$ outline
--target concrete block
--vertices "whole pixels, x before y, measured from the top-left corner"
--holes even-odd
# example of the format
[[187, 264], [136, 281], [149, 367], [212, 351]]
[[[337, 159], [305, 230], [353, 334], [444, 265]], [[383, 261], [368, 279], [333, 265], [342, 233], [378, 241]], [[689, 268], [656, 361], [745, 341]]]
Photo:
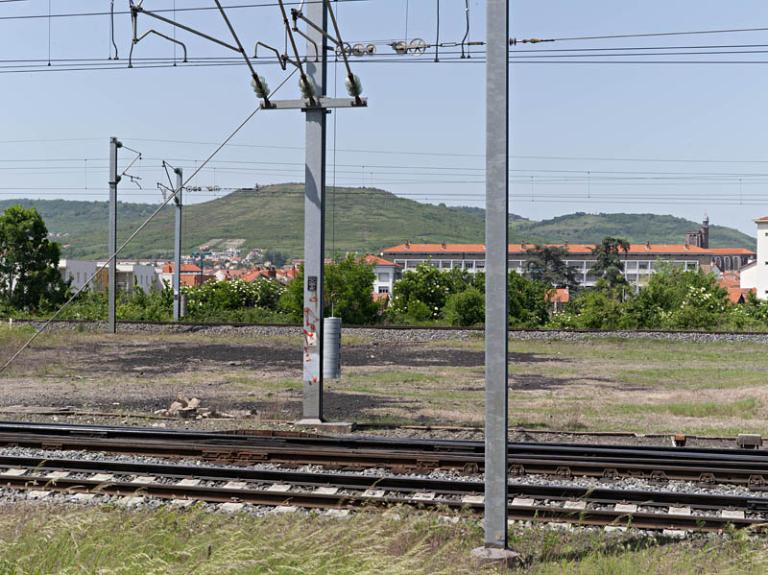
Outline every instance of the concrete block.
[[196, 501], [192, 499], [174, 499], [170, 502], [173, 507], [186, 508], [192, 506]]
[[669, 507], [668, 513], [669, 515], [688, 516], [692, 514], [690, 507]]
[[334, 495], [338, 493], [339, 489], [336, 487], [319, 487], [314, 490], [315, 495], [316, 494], [323, 495]]
[[78, 493], [72, 496], [73, 501], [80, 503], [88, 503], [93, 501], [96, 497], [96, 495], [91, 493]]
[[614, 511], [625, 513], [633, 513], [637, 512], [638, 506], [635, 504], [625, 504], [619, 503], [614, 505]]
[[27, 469], [17, 468], [11, 468], [13, 469], [8, 469], [2, 472], [2, 475], [17, 477], [22, 476], [26, 474], [28, 470]]
[[437, 495], [433, 492], [422, 492], [420, 493], [416, 493], [410, 497], [411, 501], [420, 501], [429, 502], [434, 500]]
[[363, 492], [362, 496], [364, 497], [373, 498], [383, 498], [385, 494], [385, 490], [368, 489], [367, 490]]
[[113, 474], [105, 473], [98, 473], [90, 477], [91, 480], [95, 481], [104, 482], [111, 481], [115, 478]]
[[272, 512], [277, 514], [286, 513], [292, 513], [298, 511], [298, 507], [294, 506], [287, 506], [284, 505], [280, 506], [276, 506], [276, 507], [272, 509]]
[[137, 476], [130, 481], [130, 483], [135, 484], [145, 485], [150, 484], [156, 481], [156, 477], [152, 476]]
[[535, 500], [532, 498], [525, 498], [517, 497], [512, 500], [511, 506], [527, 507], [535, 505]]
[[233, 513], [241, 511], [245, 506], [243, 503], [231, 502], [226, 502], [228, 503], [223, 503], [219, 505], [219, 510], [228, 513]]
[[242, 481], [228, 481], [223, 487], [227, 489], [243, 489], [246, 487], [247, 483]]
[[27, 497], [31, 499], [43, 499], [53, 494], [49, 491], [39, 490], [27, 491]]
[[762, 445], [762, 439], [761, 435], [757, 434], [738, 434], [736, 441], [738, 447], [746, 449], [759, 449]]
[[493, 564], [508, 569], [512, 569], [521, 565], [522, 561], [521, 555], [509, 549], [486, 547], [479, 547], [472, 550], [471, 556], [480, 563], [484, 565]]
[[721, 517], [728, 519], [745, 519], [745, 512], [742, 510], [726, 510], [721, 510]]
[[288, 484], [272, 484], [265, 490], [269, 492], [273, 492], [284, 493], [290, 491], [292, 486]]
[[575, 500], [577, 501], [566, 501], [563, 506], [564, 509], [571, 510], [586, 510], [586, 501], [581, 501]]
[[182, 487], [188, 487], [197, 486], [201, 483], [200, 479], [189, 478], [185, 478], [176, 483], [177, 486]]
[[661, 532], [663, 536], [671, 538], [680, 539], [687, 538], [688, 532], [684, 530], [669, 529], [665, 529]]
[[117, 500], [116, 505], [127, 508], [135, 507], [140, 505], [144, 502], [145, 498], [140, 496], [128, 496], [126, 497], [122, 497]]
[[295, 427], [303, 429], [311, 429], [324, 432], [341, 434], [350, 433], [355, 430], [355, 424], [352, 422], [328, 422], [316, 419], [303, 419], [294, 423]]
[[484, 504], [484, 495], [466, 495], [462, 497], [462, 503], [469, 504]]
[[70, 472], [64, 471], [53, 471], [45, 475], [46, 478], [55, 480], [56, 479], [62, 479], [68, 477], [70, 474]]

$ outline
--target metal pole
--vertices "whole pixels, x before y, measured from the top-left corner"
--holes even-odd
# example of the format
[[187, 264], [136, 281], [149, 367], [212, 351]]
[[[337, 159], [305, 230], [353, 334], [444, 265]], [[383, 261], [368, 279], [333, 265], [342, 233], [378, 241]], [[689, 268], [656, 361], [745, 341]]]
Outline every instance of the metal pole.
[[[324, 253], [325, 183], [326, 129], [326, 109], [312, 108], [306, 110], [305, 208], [304, 227], [304, 289], [303, 419], [307, 422], [323, 420], [323, 388], [322, 365], [323, 341], [323, 275]], [[327, 12], [325, 2], [311, 2], [306, 7], [308, 19], [318, 24], [322, 31], [310, 26], [308, 30], [307, 54], [315, 54], [315, 46], [319, 47], [318, 61], [311, 57], [307, 63], [307, 73], [316, 87], [315, 96], [326, 96], [327, 58], [326, 44]]]
[[183, 170], [180, 168], [176, 168], [176, 195], [174, 199], [175, 205], [175, 232], [174, 255], [174, 267], [172, 283], [173, 285], [173, 317], [174, 321], [179, 322], [182, 316], [181, 303], [181, 272], [182, 232], [182, 198]]
[[485, 370], [485, 498], [484, 513], [485, 547], [506, 549], [507, 543], [507, 496], [508, 370], [507, 363], [508, 341], [508, 306], [507, 302], [508, 264], [508, 141], [509, 80], [508, 69], [509, 0], [487, 0], [487, 26], [486, 167], [486, 267]]
[[108, 329], [110, 333], [116, 333], [117, 326], [116, 313], [117, 271], [117, 261], [116, 257], [117, 245], [117, 188], [120, 178], [117, 172], [118, 149], [123, 145], [113, 136], [110, 141], [109, 162], [110, 166], [109, 181], [109, 221], [108, 258], [110, 256], [108, 282]]

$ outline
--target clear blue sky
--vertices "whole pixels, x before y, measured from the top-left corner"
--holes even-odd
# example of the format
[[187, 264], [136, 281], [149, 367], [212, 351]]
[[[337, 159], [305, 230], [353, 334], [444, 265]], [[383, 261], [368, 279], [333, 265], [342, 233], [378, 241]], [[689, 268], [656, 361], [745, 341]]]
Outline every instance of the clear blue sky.
[[[768, 86], [768, 64], [602, 64], [512, 63], [512, 212], [537, 220], [575, 211], [669, 213], [699, 220], [706, 211], [714, 222], [753, 232], [752, 218], [768, 213], [768, 198], [761, 197], [768, 183], [767, 123], [764, 101]], [[107, 141], [112, 134], [145, 154], [133, 173], [142, 177], [143, 191], [126, 180], [121, 188], [123, 200], [159, 202], [160, 159], [167, 159], [189, 171], [212, 150], [213, 145], [151, 141], [219, 142], [252, 110], [256, 102], [244, 67], [181, 67], [177, 68], [0, 74], [0, 149], [1, 197], [23, 196], [105, 200]], [[373, 185], [423, 201], [483, 205], [484, 67], [479, 57], [462, 63], [418, 64], [388, 57], [385, 63], [352, 62], [370, 100], [369, 109], [340, 111], [336, 120], [335, 178], [338, 185]], [[768, 4], [754, 0], [723, 3], [707, 0], [583, 1], [513, 0], [511, 27], [513, 37], [558, 37], [768, 26]], [[225, 151], [196, 180], [195, 184], [234, 187], [302, 179], [303, 116], [297, 112], [260, 112]], [[342, 34], [351, 41], [377, 41], [382, 55], [390, 52], [383, 42], [405, 37], [405, 8], [408, 3], [408, 36], [434, 40], [436, 0], [371, 0], [338, 6]], [[0, 3], [0, 50], [3, 59], [48, 59], [49, 19], [3, 20], [12, 15], [48, 14], [48, 0]], [[50, 50], [54, 71], [64, 58], [105, 58], [110, 54], [108, 16], [50, 19]], [[538, 44], [538, 49], [768, 44], [768, 32]], [[283, 37], [278, 7], [229, 11], [246, 46], [262, 40], [281, 45]], [[441, 0], [441, 40], [458, 41], [464, 34], [464, 0]], [[228, 40], [226, 30], [216, 12], [178, 12], [177, 19]], [[109, 10], [109, 0], [51, 0], [52, 13]], [[179, 32], [176, 37], [187, 42], [191, 57], [231, 55], [227, 51]], [[171, 57], [174, 49], [159, 38], [149, 38], [135, 49], [138, 57]], [[123, 66], [130, 46], [130, 21], [125, 15], [116, 17], [116, 37]], [[484, 2], [471, 0], [471, 39], [484, 40]], [[284, 74], [275, 65], [259, 68], [274, 88]], [[718, 55], [705, 58], [768, 60], [768, 53], [742, 55]], [[329, 184], [334, 180], [333, 117], [330, 121]], [[213, 5], [213, 0], [175, 0], [176, 8]], [[147, 9], [173, 8], [173, 0], [144, 0]], [[295, 77], [281, 90], [280, 97], [297, 97]], [[170, 33], [167, 27], [142, 18], [138, 26]], [[225, 5], [264, 3], [268, 0], [225, 0]], [[189, 202], [210, 199], [206, 194], [189, 194]], [[656, 58], [604, 57], [600, 61]], [[343, 93], [342, 68], [338, 65], [338, 87]], [[126, 10], [128, 0], [116, 0], [117, 9]], [[665, 56], [673, 60], [688, 60], [688, 56]]]

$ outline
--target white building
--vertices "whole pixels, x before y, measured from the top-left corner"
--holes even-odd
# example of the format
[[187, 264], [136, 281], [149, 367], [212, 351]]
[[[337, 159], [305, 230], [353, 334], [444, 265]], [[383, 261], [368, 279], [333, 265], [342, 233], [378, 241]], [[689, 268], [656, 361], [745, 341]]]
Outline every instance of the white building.
[[755, 261], [741, 268], [740, 279], [740, 287], [743, 289], [754, 289], [756, 297], [761, 300], [768, 299], [768, 216], [755, 220], [757, 227], [757, 255]]
[[[59, 262], [59, 271], [64, 282], [69, 281], [72, 289], [77, 290], [81, 289], [89, 279], [95, 276], [98, 267], [96, 261], [75, 260], [61, 259]], [[92, 290], [95, 284], [95, 278], [89, 283]]]
[[[96, 271], [105, 266], [105, 261], [69, 260], [64, 259], [59, 262], [59, 270], [64, 281], [70, 280], [72, 289], [81, 289], [89, 278], [94, 278], [90, 283], [90, 289], [97, 291], [106, 291], [108, 284], [108, 268], [102, 269], [97, 275]], [[141, 287], [145, 292], [156, 288], [157, 284], [156, 273], [154, 266], [132, 262], [117, 262], [117, 289], [130, 293], [136, 286]]]
[[397, 264], [377, 256], [369, 255], [364, 258], [366, 263], [373, 266], [373, 271], [375, 275], [373, 290], [373, 295], [384, 294], [391, 294], [394, 283], [400, 276], [400, 270], [401, 266]]

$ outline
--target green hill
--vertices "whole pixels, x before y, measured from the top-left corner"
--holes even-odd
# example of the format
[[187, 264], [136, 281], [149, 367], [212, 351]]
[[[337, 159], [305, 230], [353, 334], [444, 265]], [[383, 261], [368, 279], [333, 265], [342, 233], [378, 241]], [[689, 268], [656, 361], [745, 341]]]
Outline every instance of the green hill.
[[[329, 190], [327, 201], [326, 243], [328, 250], [373, 252], [408, 240], [414, 242], [482, 242], [484, 234], [484, 213], [482, 209], [418, 203], [381, 190], [358, 188], [338, 188], [334, 194]], [[301, 256], [303, 241], [303, 186], [299, 184], [282, 184], [262, 187], [257, 190], [241, 190], [208, 202], [190, 205], [185, 208], [184, 231], [184, 251], [189, 253], [212, 240], [244, 240], [245, 249], [260, 248], [278, 250], [293, 256]], [[595, 243], [608, 234], [635, 241], [682, 243], [686, 231], [697, 229], [698, 224], [681, 218], [648, 214], [585, 214], [579, 213], [538, 222], [510, 215], [510, 241]], [[0, 201], [0, 211], [15, 203], [38, 209], [47, 223], [49, 230], [64, 247], [65, 257], [102, 258], [106, 256], [107, 224], [107, 203], [58, 200], [20, 200]], [[167, 258], [172, 254], [173, 210], [169, 205], [151, 222], [120, 257]], [[156, 209], [156, 205], [120, 203], [119, 208], [119, 244]], [[711, 232], [712, 246], [737, 246], [754, 248], [754, 238], [733, 229], [714, 225]]]
[[[613, 213], [609, 214], [596, 214], [576, 213], [537, 222], [528, 220], [512, 223], [511, 228], [516, 236], [522, 236], [529, 241], [542, 241], [584, 243], [593, 243], [606, 236], [622, 237], [633, 243], [644, 243], [648, 241], [655, 243], [683, 243], [686, 231], [696, 231], [701, 224], [670, 215]], [[755, 238], [734, 229], [724, 226], [710, 225], [710, 246], [715, 247], [742, 247], [755, 249]]]

